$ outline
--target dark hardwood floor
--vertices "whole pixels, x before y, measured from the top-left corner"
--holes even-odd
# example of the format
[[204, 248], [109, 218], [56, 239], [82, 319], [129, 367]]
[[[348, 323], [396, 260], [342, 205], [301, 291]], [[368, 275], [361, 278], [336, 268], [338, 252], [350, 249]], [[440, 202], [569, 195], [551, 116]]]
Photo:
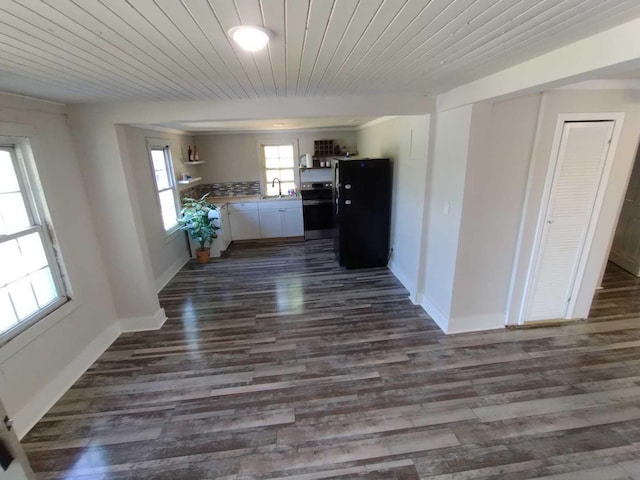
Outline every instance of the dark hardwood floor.
[[602, 284], [602, 289], [598, 290], [594, 299], [591, 309], [589, 318], [593, 320], [607, 320], [621, 318], [640, 317], [640, 278], [634, 276], [614, 263], [608, 262]]
[[404, 288], [387, 269], [348, 271], [336, 266], [327, 241], [304, 243], [232, 246], [228, 257], [205, 266], [190, 262], [162, 291], [161, 302], [170, 318], [160, 331], [123, 334], [23, 440], [39, 479], [271, 479], [275, 478], [316, 479], [554, 479], [607, 480], [640, 478], [640, 315], [635, 291], [611, 274], [593, 309], [602, 319], [628, 304], [623, 295], [633, 297], [634, 311], [605, 322], [585, 322], [565, 326], [444, 336], [421, 308], [411, 305]]

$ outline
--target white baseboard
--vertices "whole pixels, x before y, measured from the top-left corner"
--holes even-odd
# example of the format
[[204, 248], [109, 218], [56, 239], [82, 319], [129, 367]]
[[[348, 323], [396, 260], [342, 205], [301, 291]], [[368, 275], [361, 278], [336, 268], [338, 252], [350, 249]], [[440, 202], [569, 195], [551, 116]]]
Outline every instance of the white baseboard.
[[474, 332], [501, 329], [505, 329], [505, 318], [504, 314], [483, 314], [460, 317], [454, 317], [449, 320], [449, 334]]
[[48, 383], [36, 393], [32, 399], [14, 415], [14, 427], [18, 437], [22, 438], [71, 387], [78, 379], [107, 349], [120, 335], [120, 329], [118, 323], [114, 323], [96, 337], [92, 342]]
[[164, 309], [160, 308], [153, 316], [143, 317], [136, 317], [119, 320], [120, 330], [122, 333], [129, 332], [157, 330], [161, 328], [167, 318]]
[[403, 285], [409, 292], [409, 298], [414, 304], [418, 304], [416, 296], [416, 287], [415, 282], [409, 281], [408, 277], [397, 264], [397, 263], [392, 260], [388, 264], [388, 268], [394, 275]]
[[162, 273], [155, 281], [156, 292], [159, 293], [167, 284], [186, 264], [190, 260], [190, 256], [185, 258], [181, 258], [179, 259]]
[[451, 333], [448, 331], [449, 327], [449, 319], [428, 299], [421, 293], [418, 297], [419, 303], [444, 333]]

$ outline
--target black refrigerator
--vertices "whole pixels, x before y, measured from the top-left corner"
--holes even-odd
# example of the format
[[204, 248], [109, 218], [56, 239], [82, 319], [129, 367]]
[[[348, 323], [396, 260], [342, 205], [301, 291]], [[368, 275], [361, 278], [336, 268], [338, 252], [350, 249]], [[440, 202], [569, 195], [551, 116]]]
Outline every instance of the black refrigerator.
[[391, 203], [391, 163], [388, 158], [364, 159], [333, 159], [332, 164], [334, 179], [334, 192], [333, 196], [334, 210], [334, 248], [340, 265], [350, 268], [369, 268], [386, 266], [389, 260]]

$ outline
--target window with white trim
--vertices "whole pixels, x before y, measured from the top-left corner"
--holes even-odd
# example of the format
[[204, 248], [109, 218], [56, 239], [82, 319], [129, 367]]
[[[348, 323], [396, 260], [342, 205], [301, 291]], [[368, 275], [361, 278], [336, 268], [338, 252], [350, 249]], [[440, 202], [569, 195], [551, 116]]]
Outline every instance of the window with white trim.
[[162, 218], [165, 231], [170, 233], [176, 230], [178, 226], [177, 218], [178, 214], [178, 206], [176, 200], [176, 184], [172, 166], [171, 154], [169, 146], [158, 146], [152, 145], [150, 148], [150, 154], [160, 208]]
[[68, 300], [51, 236], [51, 231], [46, 224], [42, 199], [38, 198], [35, 174], [25, 162], [24, 153], [19, 144], [4, 145], [0, 140], [0, 339], [4, 340], [22, 331], [32, 324], [43, 318]]
[[[283, 145], [262, 145], [262, 149], [265, 171], [265, 178], [266, 182], [265, 186], [266, 196], [277, 195], [281, 191], [285, 196], [289, 190], [296, 188], [295, 173], [294, 148], [292, 144], [287, 144]], [[281, 182], [280, 191], [278, 182], [273, 183], [276, 178]]]

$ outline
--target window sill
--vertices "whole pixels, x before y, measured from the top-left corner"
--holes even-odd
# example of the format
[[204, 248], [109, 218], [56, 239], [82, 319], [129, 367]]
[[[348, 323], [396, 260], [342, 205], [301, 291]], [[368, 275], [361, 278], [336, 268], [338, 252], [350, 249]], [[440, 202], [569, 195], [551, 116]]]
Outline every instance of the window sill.
[[33, 341], [42, 335], [51, 328], [70, 315], [83, 303], [76, 299], [70, 299], [43, 318], [28, 326], [14, 336], [0, 341], [0, 363], [14, 355]]

